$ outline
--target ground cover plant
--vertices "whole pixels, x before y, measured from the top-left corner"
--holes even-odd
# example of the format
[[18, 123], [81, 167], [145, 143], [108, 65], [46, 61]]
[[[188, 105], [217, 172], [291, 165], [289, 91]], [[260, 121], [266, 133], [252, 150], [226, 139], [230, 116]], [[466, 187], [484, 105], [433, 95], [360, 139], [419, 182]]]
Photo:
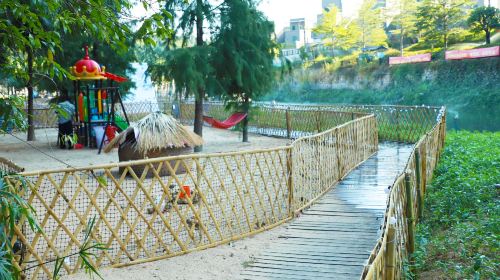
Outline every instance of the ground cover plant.
[[419, 279], [500, 279], [500, 274], [498, 252], [500, 245], [499, 235], [500, 231], [500, 132], [472, 132], [460, 131], [448, 133], [446, 141], [446, 146], [435, 173], [433, 181], [427, 190], [426, 205], [424, 217], [417, 230], [416, 273]]

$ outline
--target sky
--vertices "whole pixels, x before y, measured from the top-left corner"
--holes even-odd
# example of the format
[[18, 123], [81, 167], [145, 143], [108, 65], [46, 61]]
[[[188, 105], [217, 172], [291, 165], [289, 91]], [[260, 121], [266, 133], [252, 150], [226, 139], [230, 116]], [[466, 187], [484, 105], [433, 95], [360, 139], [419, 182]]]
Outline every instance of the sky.
[[259, 8], [269, 19], [275, 23], [275, 31], [280, 32], [285, 27], [289, 25], [290, 18], [306, 18], [306, 23], [310, 25], [316, 22], [317, 16], [322, 13], [322, 0], [262, 0], [262, 2], [259, 6]]
[[[322, 0], [263, 0], [258, 7], [268, 18], [275, 23], [275, 31], [278, 33], [285, 27], [289, 25], [290, 18], [306, 18], [306, 24], [312, 27], [316, 22], [318, 15], [322, 13]], [[344, 13], [347, 15], [351, 15], [355, 13], [355, 9], [363, 0], [350, 0], [344, 2]], [[140, 4], [135, 4], [132, 14], [137, 15], [144, 15], [146, 13]]]

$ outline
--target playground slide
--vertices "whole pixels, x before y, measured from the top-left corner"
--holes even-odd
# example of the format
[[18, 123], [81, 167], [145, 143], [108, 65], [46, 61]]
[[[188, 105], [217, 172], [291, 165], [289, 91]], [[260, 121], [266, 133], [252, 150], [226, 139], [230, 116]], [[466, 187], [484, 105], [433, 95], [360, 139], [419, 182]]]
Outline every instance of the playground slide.
[[127, 124], [126, 120], [125, 120], [118, 115], [115, 115], [115, 122], [117, 127], [122, 131], [128, 128], [128, 124]]

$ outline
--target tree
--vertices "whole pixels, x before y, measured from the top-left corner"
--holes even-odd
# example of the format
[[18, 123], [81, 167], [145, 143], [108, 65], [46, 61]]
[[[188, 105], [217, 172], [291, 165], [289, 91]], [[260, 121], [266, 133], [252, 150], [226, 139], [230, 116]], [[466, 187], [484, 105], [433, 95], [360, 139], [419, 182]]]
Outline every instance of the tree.
[[[213, 44], [214, 49], [213, 60], [215, 75], [220, 88], [224, 92], [223, 99], [229, 107], [249, 113], [251, 102], [266, 92], [274, 82], [273, 63], [275, 44], [271, 38], [274, 28], [273, 24], [260, 12], [256, 8], [252, 1], [246, 0], [226, 0], [221, 10], [220, 17], [220, 32], [215, 36]], [[248, 116], [243, 122], [243, 142], [248, 142]]]
[[476, 34], [484, 31], [486, 39], [486, 44], [490, 44], [491, 32], [500, 27], [500, 10], [494, 7], [488, 6], [489, 7], [482, 6], [484, 7], [479, 7], [473, 10], [467, 21], [468, 24], [472, 32]]
[[[82, 1], [76, 0], [58, 1], [60, 0], [30, 1], [5, 0], [0, 2], [0, 70], [5, 77], [11, 75], [23, 81], [28, 91], [28, 141], [35, 140], [33, 121], [33, 103], [34, 75], [40, 75], [55, 76], [61, 79], [69, 73], [53, 59], [53, 54], [61, 49], [63, 35], [72, 33], [76, 30], [100, 42], [106, 42], [116, 48], [126, 48], [123, 42], [125, 39], [134, 35], [122, 17], [131, 7], [131, 2], [127, 0], [114, 1], [100, 0]], [[162, 14], [154, 14], [148, 18], [140, 19], [141, 24], [136, 34], [138, 38], [150, 43], [153, 35], [161, 37], [168, 35], [169, 31], [168, 27], [163, 24], [163, 16], [169, 15], [162, 10]], [[145, 7], [149, 5], [147, 0], [141, 0]]]
[[467, 11], [466, 7], [470, 4], [470, 0], [424, 0], [417, 9], [417, 27], [425, 39], [433, 42], [440, 37], [446, 51], [448, 47], [448, 37], [453, 28], [457, 28], [465, 20]]
[[343, 50], [348, 50], [354, 47], [358, 44], [360, 35], [360, 30], [356, 22], [352, 20], [345, 19], [341, 19], [338, 9], [334, 6], [323, 12], [323, 16], [321, 20], [318, 25], [314, 27], [313, 32], [322, 35], [324, 39], [325, 45], [335, 48]]
[[387, 46], [387, 36], [383, 27], [384, 26], [384, 22], [382, 17], [381, 8], [377, 7], [377, 0], [364, 0], [360, 8], [358, 13], [357, 24], [360, 30], [360, 38], [359, 40], [362, 48], [366, 48], [368, 46]]
[[417, 2], [414, 0], [399, 0], [397, 4], [398, 10], [393, 22], [397, 26], [399, 26], [400, 42], [400, 55], [403, 56], [404, 44], [404, 38], [413, 35], [416, 31], [416, 23], [417, 19], [416, 14]]
[[[173, 40], [169, 41], [170, 45], [167, 45], [167, 51], [175, 42], [177, 32], [182, 32], [182, 47], [185, 47], [194, 31], [196, 32], [196, 41], [195, 45], [200, 48], [193, 52], [193, 56], [201, 47], [205, 46], [204, 37], [204, 22], [206, 21], [212, 24], [214, 19], [213, 12], [214, 8], [209, 0], [173, 0], [171, 1], [166, 1], [164, 8], [172, 14], [177, 14], [176, 12], [181, 11], [175, 31]], [[196, 89], [191, 89], [195, 96], [195, 109], [194, 132], [200, 136], [202, 136], [203, 128], [203, 103], [206, 93], [205, 91], [206, 87], [201, 85]], [[181, 68], [176, 68], [171, 71], [185, 71]], [[201, 151], [202, 147], [200, 146], [195, 148], [195, 151]], [[182, 76], [182, 72], [177, 75], [171, 75], [174, 76]], [[185, 55], [182, 51], [177, 53]], [[202, 73], [197, 73], [196, 76], [199, 74], [204, 74]]]

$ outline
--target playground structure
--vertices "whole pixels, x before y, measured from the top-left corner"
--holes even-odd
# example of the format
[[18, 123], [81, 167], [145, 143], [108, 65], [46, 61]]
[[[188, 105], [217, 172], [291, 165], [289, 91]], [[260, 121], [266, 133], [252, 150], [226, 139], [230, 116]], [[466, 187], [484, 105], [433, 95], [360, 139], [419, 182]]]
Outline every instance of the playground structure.
[[[52, 277], [53, 264], [45, 261], [73, 253], [80, 245], [89, 219], [96, 216], [96, 223], [91, 235], [93, 241], [105, 244], [110, 249], [97, 253], [96, 266], [111, 266], [118, 267], [166, 258], [227, 243], [274, 227], [292, 219], [333, 187], [353, 169], [376, 152], [379, 141], [395, 141], [415, 144], [404, 173], [393, 184], [386, 214], [383, 220], [383, 231], [367, 264], [364, 275], [378, 276], [392, 269], [395, 275], [401, 275], [404, 261], [411, 251], [411, 237], [415, 220], [413, 214], [421, 210], [421, 199], [443, 146], [445, 133], [445, 110], [437, 107], [331, 105], [323, 106], [279, 106], [263, 106], [249, 124], [255, 132], [298, 139], [289, 146], [251, 151], [211, 154], [197, 154], [160, 158], [87, 167], [22, 173], [27, 179], [29, 190], [23, 195], [36, 210], [43, 233], [35, 233], [20, 224], [13, 242], [20, 240], [25, 248], [23, 256], [14, 264], [21, 270], [39, 262], [39, 266], [24, 272], [27, 279], [46, 279]], [[171, 185], [188, 186], [198, 194], [198, 202], [187, 198], [187, 205], [178, 203], [180, 196], [171, 190]], [[62, 272], [70, 274], [78, 270], [79, 263], [76, 257], [70, 257], [63, 265]], [[181, 108], [181, 117], [187, 120], [194, 111], [193, 104], [183, 104]], [[220, 117], [223, 113], [222, 104], [210, 104], [210, 115]], [[162, 168], [170, 169], [170, 176], [162, 176], [158, 172]], [[133, 166], [143, 166], [143, 174], [135, 174]], [[394, 244], [398, 247], [396, 254], [388, 254]], [[397, 222], [391, 225], [390, 218], [395, 216]], [[145, 178], [148, 172], [154, 173], [152, 178]], [[177, 174], [177, 170], [182, 167], [186, 172]], [[13, 177], [11, 184], [19, 184]]]
[[[122, 131], [130, 125], [123, 103], [119, 89], [113, 82], [123, 82], [128, 79], [106, 72], [105, 66], [101, 67], [96, 61], [90, 59], [87, 46], [85, 46], [85, 57], [76, 62], [74, 66], [70, 67], [70, 71], [74, 78], [73, 81], [74, 86], [73, 97], [73, 101], [77, 110], [76, 117], [77, 121], [75, 129], [77, 131], [79, 142], [89, 147], [93, 146], [92, 138], [95, 137], [97, 146], [100, 154], [106, 138], [113, 138], [115, 130]], [[123, 113], [124, 119], [117, 115], [115, 105], [116, 103], [120, 104], [120, 108]], [[106, 80], [108, 85], [103, 85]]]

